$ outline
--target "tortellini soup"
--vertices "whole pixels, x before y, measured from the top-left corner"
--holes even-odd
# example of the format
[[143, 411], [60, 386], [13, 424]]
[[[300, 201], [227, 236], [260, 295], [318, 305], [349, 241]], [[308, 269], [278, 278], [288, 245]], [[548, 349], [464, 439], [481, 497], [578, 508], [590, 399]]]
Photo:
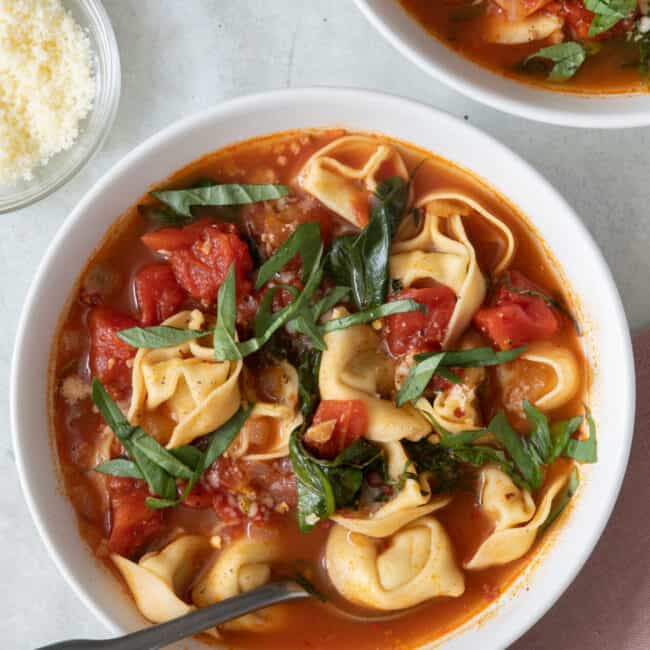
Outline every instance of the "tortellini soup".
[[54, 344], [51, 385], [53, 425], [64, 484], [89, 547], [124, 584], [146, 621], [163, 622], [279, 579], [294, 579], [320, 596], [262, 610], [226, 624], [200, 638], [238, 648], [415, 648], [455, 629], [495, 601], [524, 570], [579, 487], [580, 465], [596, 461], [596, 428], [588, 408], [589, 375], [580, 334], [579, 313], [555, 261], [524, 218], [506, 200], [468, 172], [430, 152], [378, 135], [327, 129], [284, 133], [240, 143], [195, 161], [152, 190], [116, 221], [78, 279]]

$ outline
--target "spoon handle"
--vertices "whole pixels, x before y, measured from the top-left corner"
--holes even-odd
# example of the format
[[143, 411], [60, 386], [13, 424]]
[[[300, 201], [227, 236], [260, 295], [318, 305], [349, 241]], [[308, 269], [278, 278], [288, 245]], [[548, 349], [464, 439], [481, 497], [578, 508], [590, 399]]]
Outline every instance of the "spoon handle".
[[155, 650], [238, 617], [272, 605], [296, 599], [310, 597], [308, 593], [293, 581], [288, 580], [267, 584], [255, 589], [225, 600], [211, 606], [199, 609], [183, 616], [164, 623], [148, 627], [142, 630], [113, 639], [99, 640], [70, 640], [41, 647], [36, 650], [65, 650], [82, 649], [89, 650], [97, 648], [116, 650]]

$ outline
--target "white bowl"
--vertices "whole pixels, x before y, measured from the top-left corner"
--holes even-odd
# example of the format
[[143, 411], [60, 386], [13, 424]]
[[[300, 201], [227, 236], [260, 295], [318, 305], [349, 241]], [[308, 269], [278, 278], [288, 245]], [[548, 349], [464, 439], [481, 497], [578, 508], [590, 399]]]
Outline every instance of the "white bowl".
[[235, 99], [172, 125], [137, 147], [99, 181], [68, 217], [43, 260], [27, 297], [17, 335], [11, 382], [11, 411], [14, 448], [23, 489], [36, 525], [54, 561], [81, 599], [115, 632], [134, 630], [144, 623], [114, 577], [94, 559], [79, 535], [73, 508], [61, 491], [56, 466], [48, 444], [47, 387], [48, 356], [56, 323], [83, 264], [116, 217], [139, 198], [147, 187], [203, 154], [243, 139], [294, 128], [333, 126], [381, 132], [422, 146], [475, 172], [507, 197], [528, 215], [555, 254], [582, 303], [588, 324], [587, 348], [597, 353], [592, 396], [593, 413], [599, 425], [599, 463], [585, 468], [577, 504], [546, 546], [542, 562], [535, 562], [513, 587], [483, 614], [450, 638], [446, 648], [460, 650], [502, 648], [522, 634], [546, 612], [577, 574], [602, 533], [616, 499], [628, 459], [633, 423], [635, 386], [629, 331], [616, 288], [600, 251], [574, 212], [544, 179], [507, 148], [463, 122], [427, 106], [384, 94], [346, 89], [318, 88], [275, 92]]
[[503, 77], [465, 58], [447, 47], [428, 32], [404, 10], [397, 0], [355, 0], [358, 7], [376, 29], [399, 51], [426, 72], [468, 97], [502, 111], [545, 123], [586, 128], [621, 128], [650, 125], [650, 94], [610, 95], [582, 95], [546, 90]]

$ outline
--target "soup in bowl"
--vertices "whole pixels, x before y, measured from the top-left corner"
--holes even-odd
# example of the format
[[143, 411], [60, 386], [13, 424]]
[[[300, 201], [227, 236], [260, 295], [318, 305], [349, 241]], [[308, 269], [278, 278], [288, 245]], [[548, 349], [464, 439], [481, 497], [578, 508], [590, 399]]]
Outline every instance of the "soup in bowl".
[[[47, 394], [54, 444], [68, 510], [65, 532], [97, 559], [104, 581], [124, 590], [120, 606], [153, 622], [162, 622], [282, 577], [294, 577], [320, 598], [271, 608], [224, 625], [204, 639], [227, 647], [376, 646], [376, 635], [406, 647], [424, 647], [462, 629], [459, 648], [481, 637], [471, 624], [500, 606], [526, 606], [516, 587], [532, 577], [535, 560], [553, 554], [558, 534], [583, 550], [594, 542], [617, 490], [620, 475], [590, 516], [595, 536], [585, 543], [575, 526], [595, 469], [604, 463], [622, 469], [629, 444], [629, 433], [608, 459], [607, 421], [599, 405], [600, 377], [593, 363], [593, 327], [579, 293], [526, 215], [494, 188], [426, 143], [367, 129], [354, 119], [328, 127], [304, 126], [222, 144], [159, 181], [128, 189], [135, 194], [107, 230], [75, 280], [61, 293], [63, 310], [52, 344]], [[451, 119], [407, 103], [401, 110], [442, 124]], [[494, 648], [513, 638], [532, 618], [524, 616], [495, 640]], [[339, 98], [359, 107], [382, 96], [339, 92]], [[628, 372], [629, 342], [619, 330], [622, 366]], [[621, 405], [629, 403], [629, 374], [617, 388]], [[188, 138], [185, 124], [172, 137]], [[297, 92], [294, 106], [311, 100]]]
[[647, 3], [635, 0], [612, 3], [595, 0], [441, 0], [435, 3], [424, 0], [356, 0], [360, 9], [389, 41], [424, 70], [472, 98], [504, 111], [547, 123], [590, 128], [622, 128], [648, 124], [650, 112], [647, 57], [650, 28]]

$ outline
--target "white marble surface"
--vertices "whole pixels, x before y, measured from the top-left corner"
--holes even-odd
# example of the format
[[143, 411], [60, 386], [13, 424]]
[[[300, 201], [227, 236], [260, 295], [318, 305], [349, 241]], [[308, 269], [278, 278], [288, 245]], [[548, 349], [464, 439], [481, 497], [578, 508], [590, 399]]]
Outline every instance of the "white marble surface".
[[570, 130], [534, 124], [487, 109], [440, 85], [405, 60], [379, 37], [348, 0], [104, 0], [116, 32], [122, 59], [122, 99], [115, 127], [102, 152], [74, 180], [42, 203], [0, 218], [0, 313], [3, 319], [3, 335], [0, 340], [0, 556], [0, 627], [4, 649], [21, 650], [68, 637], [106, 636], [106, 631], [73, 595], [49, 559], [26, 510], [17, 480], [8, 424], [8, 381], [15, 330], [23, 300], [37, 265], [59, 225], [86, 190], [133, 146], [178, 118], [242, 94], [290, 86], [333, 85], [368, 87], [422, 100], [468, 120], [506, 143], [543, 173], [578, 211], [602, 248], [617, 281], [633, 329], [650, 322], [650, 230], [648, 226], [650, 131], [638, 129], [618, 132]]

